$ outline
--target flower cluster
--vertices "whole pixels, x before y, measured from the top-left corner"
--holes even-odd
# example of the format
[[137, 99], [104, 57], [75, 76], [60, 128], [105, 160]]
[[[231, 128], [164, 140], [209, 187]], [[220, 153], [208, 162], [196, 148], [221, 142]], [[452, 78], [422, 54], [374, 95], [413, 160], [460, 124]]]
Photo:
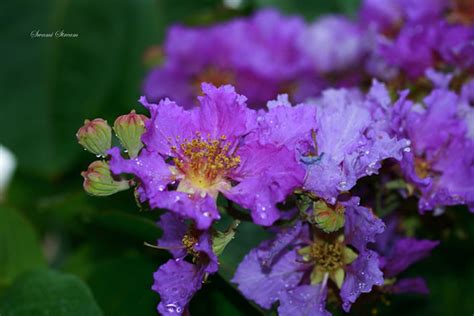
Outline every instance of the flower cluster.
[[[237, 234], [238, 221], [247, 220], [274, 233], [274, 237], [261, 243], [243, 258], [232, 280], [242, 294], [264, 309], [276, 308], [279, 315], [330, 315], [329, 309], [341, 308], [348, 313], [363, 297], [413, 292], [427, 294], [428, 288], [422, 277], [404, 278], [403, 273], [410, 265], [429, 255], [439, 242], [408, 236], [402, 215], [397, 212], [405, 201], [417, 201], [419, 213], [440, 214], [453, 205], [464, 205], [474, 211], [474, 45], [473, 16], [459, 9], [460, 1], [364, 0], [356, 22], [342, 16], [325, 16], [308, 25], [298, 17], [285, 17], [273, 10], [264, 10], [250, 17], [199, 28], [175, 26], [170, 29], [165, 46], [165, 60], [147, 76], [140, 102], [149, 113], [149, 117], [132, 112], [117, 119], [113, 127], [123, 148], [111, 147], [111, 129], [103, 119], [88, 121], [77, 133], [78, 140], [85, 148], [104, 159], [92, 163], [84, 174], [86, 192], [99, 196], [108, 195], [133, 187], [139, 203], [163, 212], [157, 225], [164, 231], [156, 247], [168, 250], [173, 257], [155, 272], [153, 289], [162, 297], [157, 309], [161, 315], [187, 315], [190, 301], [210, 275], [219, 271], [219, 255]], [[217, 231], [215, 224], [223, 217], [233, 217], [234, 222], [226, 232]], [[388, 210], [382, 207], [387, 190], [397, 203]], [[414, 203], [405, 203], [407, 208], [413, 208]]]

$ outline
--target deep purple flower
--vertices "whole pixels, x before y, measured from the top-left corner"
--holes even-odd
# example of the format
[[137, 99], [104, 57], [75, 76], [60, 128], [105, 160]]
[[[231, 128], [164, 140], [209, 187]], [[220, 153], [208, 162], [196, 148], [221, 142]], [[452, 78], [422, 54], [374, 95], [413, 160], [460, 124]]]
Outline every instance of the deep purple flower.
[[[158, 246], [169, 249], [174, 258], [162, 265], [154, 274], [154, 284], [151, 288], [160, 295], [161, 300], [158, 309], [161, 315], [181, 315], [185, 313], [191, 299], [200, 288], [207, 275], [217, 272], [218, 268], [218, 263], [217, 258], [212, 249], [212, 243], [209, 231], [199, 231], [191, 226], [189, 227], [184, 220], [177, 215], [172, 213], [166, 213], [162, 215], [158, 224], [163, 230], [163, 236], [158, 242]], [[188, 254], [193, 258], [193, 263], [184, 260]]]
[[[384, 274], [384, 277], [388, 279], [396, 277], [411, 265], [427, 257], [433, 249], [439, 245], [439, 241], [423, 240], [418, 240], [414, 238], [405, 237], [399, 230], [399, 220], [396, 216], [392, 216], [387, 219], [387, 228], [383, 234], [377, 236], [374, 247], [381, 255], [379, 263], [380, 267]], [[409, 278], [395, 279], [394, 283], [383, 286], [383, 290], [397, 294], [410, 292], [412, 293], [427, 294], [429, 290], [423, 278], [417, 277], [413, 278]]]
[[[300, 17], [284, 17], [276, 11], [268, 9], [258, 12], [250, 18], [237, 18], [227, 22], [206, 27], [197, 28], [178, 26], [171, 27], [165, 42], [165, 63], [152, 70], [144, 82], [143, 90], [148, 99], [155, 102], [164, 97], [169, 97], [188, 109], [195, 105], [194, 99], [199, 93], [199, 83], [208, 82], [218, 86], [224, 84], [232, 84], [248, 98], [251, 107], [262, 108], [266, 102], [282, 92], [290, 92], [296, 96], [305, 97], [304, 91], [313, 92], [317, 85], [315, 81], [306, 79], [309, 69], [309, 63], [298, 46], [298, 39], [305, 29], [305, 22]], [[303, 89], [299, 90], [300, 81]]]
[[449, 4], [449, 0], [430, 0], [426, 1], [420, 0], [364, 0], [362, 3], [359, 15], [363, 24], [373, 27], [381, 31], [389, 31], [394, 29], [400, 24], [404, 22], [417, 23], [430, 22], [435, 21], [440, 18]]
[[434, 66], [435, 62], [435, 49], [439, 43], [439, 34], [438, 29], [435, 24], [422, 23], [406, 24], [400, 31], [394, 39], [389, 39], [385, 37], [379, 37], [379, 44], [377, 50], [387, 64], [393, 66], [398, 67], [412, 79], [415, 79], [423, 75], [427, 69]]
[[245, 103], [246, 99], [235, 92], [232, 86], [224, 86], [217, 88], [208, 84], [203, 84], [203, 96], [199, 97], [200, 106], [187, 111], [168, 99], [156, 104], [149, 104], [143, 96], [139, 101], [151, 112], [151, 117], [146, 124], [146, 131], [142, 138], [145, 147], [137, 158], [128, 160], [121, 157], [119, 149], [115, 148], [110, 151], [111, 159], [110, 163], [111, 169], [115, 174], [126, 173], [134, 174], [140, 181], [138, 193], [142, 202], [147, 201], [151, 207], [169, 209], [183, 216], [194, 220], [198, 229], [207, 229], [215, 219], [219, 218], [216, 201], [219, 191], [228, 198], [249, 209], [255, 222], [262, 225], [271, 225], [280, 215], [275, 203], [283, 201], [289, 193], [302, 184], [304, 171], [289, 148], [270, 143], [264, 144], [258, 140], [257, 123], [257, 113], [247, 108]]
[[300, 158], [306, 166], [307, 173], [304, 188], [333, 204], [340, 192], [350, 190], [359, 178], [376, 173], [380, 167], [383, 160], [389, 158], [401, 159], [403, 151], [409, 144], [407, 140], [389, 136], [390, 129], [386, 113], [391, 103], [386, 88], [381, 84], [375, 82], [369, 94], [365, 98], [359, 91], [346, 89], [334, 90], [326, 90], [320, 100], [316, 102], [318, 105], [314, 130], [317, 144], [316, 148], [317, 152], [310, 155], [304, 154]]
[[272, 241], [266, 241], [247, 255], [239, 266], [233, 279], [244, 296], [253, 300], [263, 308], [268, 309], [276, 302], [280, 302], [278, 310], [281, 315], [291, 315], [297, 313], [312, 315], [330, 315], [325, 309], [325, 303], [327, 291], [327, 283], [330, 279], [339, 287], [344, 309], [347, 311], [360, 294], [370, 292], [374, 285], [382, 285], [383, 277], [379, 267], [378, 254], [374, 251], [368, 249], [367, 244], [375, 241], [375, 237], [384, 231], [384, 223], [371, 213], [369, 209], [359, 206], [357, 197], [344, 202], [338, 202], [345, 208], [346, 223], [344, 235], [331, 241], [320, 237], [310, 232], [310, 226], [306, 223], [297, 223], [295, 227], [285, 229], [279, 232]]

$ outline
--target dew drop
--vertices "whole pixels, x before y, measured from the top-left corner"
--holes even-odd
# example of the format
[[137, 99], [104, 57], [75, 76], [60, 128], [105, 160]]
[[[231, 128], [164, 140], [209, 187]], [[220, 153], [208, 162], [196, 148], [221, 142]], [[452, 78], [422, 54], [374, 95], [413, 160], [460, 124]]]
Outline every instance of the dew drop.
[[[172, 303], [170, 304], [165, 305], [166, 309], [169, 313], [179, 313], [181, 309], [176, 304]], [[178, 310], [179, 308], [179, 312]]]
[[410, 153], [411, 149], [410, 147], [407, 147], [403, 149], [403, 151], [408, 153], [409, 151]]
[[203, 213], [204, 218], [205, 217], [209, 217], [207, 218], [211, 217], [211, 216], [210, 212], [206, 211]]

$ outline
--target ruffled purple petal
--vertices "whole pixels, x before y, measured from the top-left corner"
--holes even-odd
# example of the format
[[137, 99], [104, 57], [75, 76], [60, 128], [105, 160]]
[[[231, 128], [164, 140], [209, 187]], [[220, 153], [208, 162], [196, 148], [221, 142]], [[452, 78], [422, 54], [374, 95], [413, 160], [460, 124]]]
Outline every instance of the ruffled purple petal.
[[185, 110], [174, 102], [167, 99], [161, 101], [157, 104], [148, 103], [145, 97], [141, 97], [140, 102], [150, 111], [151, 117], [145, 124], [146, 130], [142, 136], [142, 140], [148, 150], [153, 151], [168, 156], [172, 155], [171, 146], [180, 146], [178, 140], [191, 139], [197, 130], [194, 117], [193, 112]]
[[302, 285], [290, 290], [281, 292], [280, 297], [280, 304], [278, 308], [278, 312], [279, 316], [292, 316], [296, 315], [309, 316], [330, 316], [331, 314], [325, 309], [327, 292], [326, 288], [322, 288], [321, 286], [306, 285]]
[[175, 214], [170, 212], [165, 212], [160, 218], [157, 225], [162, 229], [163, 233], [161, 237], [158, 241], [158, 246], [166, 248], [172, 254], [174, 258], [182, 258], [186, 255], [186, 251], [182, 243], [182, 240], [187, 231], [188, 227], [183, 218]]
[[355, 261], [350, 265], [346, 267], [346, 275], [340, 291], [340, 295], [343, 302], [343, 309], [348, 313], [351, 307], [351, 306], [362, 293], [369, 293], [374, 285], [382, 285], [384, 281], [383, 274], [379, 267], [379, 262], [377, 253], [370, 250], [368, 250], [360, 253]]
[[359, 198], [352, 198], [350, 201], [341, 203], [345, 206], [345, 224], [344, 228], [345, 232], [345, 241], [356, 248], [360, 252], [365, 252], [368, 243], [374, 242], [377, 235], [383, 233], [385, 226], [382, 220], [375, 216], [372, 211], [365, 207], [359, 206]]
[[184, 314], [190, 301], [193, 296], [201, 287], [204, 273], [200, 267], [179, 259], [172, 259], [160, 267], [154, 274], [154, 282], [152, 289], [160, 295], [161, 300], [158, 306], [158, 310], [161, 315], [180, 315]]
[[135, 175], [140, 181], [140, 199], [143, 201], [148, 200], [152, 200], [166, 189], [167, 184], [169, 183], [172, 175], [168, 166], [160, 155], [154, 152], [144, 149], [140, 152], [139, 156], [133, 159], [125, 159], [121, 156], [119, 148], [115, 147], [108, 151], [111, 157], [110, 162], [110, 167], [112, 172], [117, 175], [124, 173], [129, 173]]
[[214, 220], [218, 220], [220, 217], [219, 213], [217, 209], [216, 202], [214, 198], [208, 195], [202, 197], [195, 195], [190, 196], [189, 194], [176, 191], [163, 191], [158, 194], [149, 200], [150, 207], [157, 208], [168, 209], [186, 218], [193, 219], [196, 224], [196, 227], [201, 230], [205, 230], [209, 228]]
[[242, 161], [233, 180], [239, 181], [240, 183], [228, 191], [224, 192], [225, 196], [246, 208], [250, 209], [254, 222], [260, 225], [268, 226], [274, 223], [280, 216], [279, 211], [276, 206], [277, 203], [284, 201], [293, 190], [302, 185], [304, 176], [304, 170], [300, 164], [296, 161], [294, 153], [289, 150], [285, 147], [277, 147], [269, 145], [264, 146], [254, 143], [237, 152], [240, 156]]
[[302, 228], [302, 223], [298, 221], [295, 225], [278, 233], [273, 240], [264, 246], [260, 246], [257, 250], [257, 254], [263, 266], [270, 267], [273, 263], [275, 258], [293, 242], [298, 237], [301, 232]]
[[281, 292], [294, 288], [300, 281], [304, 272], [300, 271], [302, 264], [297, 262], [298, 256], [295, 251], [288, 252], [281, 256], [277, 262], [269, 269], [262, 266], [258, 256], [257, 250], [253, 249], [243, 260], [237, 269], [232, 281], [237, 284], [239, 289], [245, 297], [254, 301], [262, 307], [268, 310], [279, 298]]
[[218, 271], [218, 259], [212, 248], [212, 238], [209, 231], [205, 231], [200, 234], [198, 242], [194, 245], [194, 249], [201, 254], [205, 254], [207, 258], [207, 262], [204, 263], [204, 273], [214, 273]]
[[198, 129], [206, 138], [208, 134], [213, 139], [218, 139], [224, 135], [232, 143], [250, 132], [256, 125], [256, 112], [246, 107], [246, 97], [237, 94], [232, 86], [228, 85], [222, 86], [217, 88], [211, 84], [203, 83], [202, 88], [203, 96], [198, 97], [201, 106], [195, 109]]
[[426, 257], [430, 254], [431, 250], [435, 248], [439, 243], [438, 241], [422, 240], [418, 240], [411, 238], [404, 238], [399, 240], [395, 243], [394, 248], [389, 256], [384, 258], [384, 264], [383, 269], [385, 276], [389, 278], [397, 275], [414, 263]]
[[288, 149], [293, 150], [303, 143], [312, 143], [311, 130], [315, 129], [316, 117], [316, 105], [299, 104], [293, 107], [288, 101], [288, 95], [280, 95], [276, 100], [267, 102], [267, 106], [269, 111], [260, 115], [258, 119], [259, 123], [260, 142], [263, 144], [272, 144], [278, 146], [286, 146]]

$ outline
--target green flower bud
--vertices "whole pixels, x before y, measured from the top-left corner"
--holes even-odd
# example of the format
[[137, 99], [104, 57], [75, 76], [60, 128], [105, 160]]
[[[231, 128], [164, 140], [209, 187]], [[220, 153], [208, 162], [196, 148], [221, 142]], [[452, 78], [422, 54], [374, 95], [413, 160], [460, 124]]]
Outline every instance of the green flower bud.
[[106, 196], [111, 195], [120, 191], [126, 190], [130, 187], [129, 182], [125, 180], [117, 181], [113, 178], [109, 167], [107, 162], [98, 160], [93, 162], [89, 165], [88, 170], [81, 173], [84, 180], [83, 186], [85, 191], [90, 194], [96, 196]]
[[334, 206], [328, 205], [324, 201], [320, 200], [313, 203], [313, 217], [314, 221], [318, 227], [325, 232], [328, 233], [334, 232], [338, 230], [343, 227], [345, 222], [344, 214], [345, 208], [339, 203]]
[[76, 135], [78, 142], [87, 150], [95, 155], [104, 157], [108, 154], [106, 153], [111, 147], [111, 136], [112, 138], [111, 128], [105, 120], [98, 118], [91, 121], [85, 119], [84, 125], [78, 131]]
[[143, 146], [143, 144], [141, 141], [141, 137], [145, 130], [145, 123], [148, 118], [144, 115], [136, 114], [133, 109], [129, 114], [123, 115], [118, 117], [115, 121], [114, 126], [114, 130], [122, 145], [126, 150], [131, 158], [136, 157]]

